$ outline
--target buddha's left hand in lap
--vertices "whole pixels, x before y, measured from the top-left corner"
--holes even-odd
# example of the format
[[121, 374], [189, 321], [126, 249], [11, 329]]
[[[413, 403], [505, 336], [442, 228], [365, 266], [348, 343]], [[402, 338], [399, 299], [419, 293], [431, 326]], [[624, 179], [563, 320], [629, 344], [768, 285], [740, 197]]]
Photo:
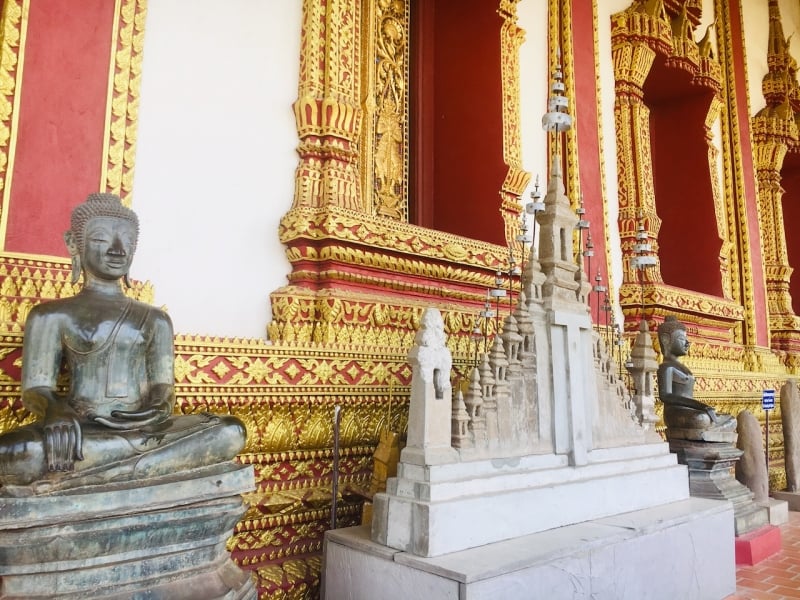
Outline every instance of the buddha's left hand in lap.
[[90, 415], [89, 418], [95, 422], [113, 429], [122, 430], [140, 429], [166, 421], [172, 413], [174, 402], [174, 394], [173, 387], [165, 384], [156, 384], [150, 392], [150, 408], [133, 411], [113, 410], [109, 416]]

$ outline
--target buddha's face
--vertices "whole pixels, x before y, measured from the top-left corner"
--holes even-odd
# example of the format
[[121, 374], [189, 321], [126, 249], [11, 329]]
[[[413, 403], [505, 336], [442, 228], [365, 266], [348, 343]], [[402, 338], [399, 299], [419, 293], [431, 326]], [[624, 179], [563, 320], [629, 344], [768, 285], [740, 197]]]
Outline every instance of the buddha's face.
[[131, 264], [136, 243], [136, 230], [133, 224], [124, 219], [109, 217], [94, 217], [87, 223], [83, 239], [82, 264], [87, 273], [99, 278], [108, 280], [119, 279], [128, 273]]
[[678, 329], [671, 335], [671, 345], [670, 349], [672, 354], [675, 356], [684, 356], [688, 351], [690, 343], [688, 342], [686, 331]]

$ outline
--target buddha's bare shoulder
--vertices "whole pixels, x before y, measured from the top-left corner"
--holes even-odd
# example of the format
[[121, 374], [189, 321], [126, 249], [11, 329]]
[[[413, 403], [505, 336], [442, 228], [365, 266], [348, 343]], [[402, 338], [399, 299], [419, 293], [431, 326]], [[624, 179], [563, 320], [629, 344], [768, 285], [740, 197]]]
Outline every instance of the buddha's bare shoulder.
[[147, 315], [146, 321], [157, 327], [163, 328], [165, 327], [172, 331], [172, 322], [168, 313], [161, 308], [148, 303], [133, 300], [131, 303], [131, 310], [138, 314]]
[[43, 302], [33, 307], [28, 314], [28, 320], [46, 318], [52, 318], [60, 316], [67, 316], [73, 313], [78, 308], [80, 303], [77, 302], [75, 297], [56, 299]]
[[62, 318], [72, 320], [82, 314], [99, 316], [106, 310], [114, 311], [118, 309], [124, 309], [124, 305], [129, 303], [131, 311], [141, 315], [146, 315], [146, 320], [153, 323], [159, 323], [172, 328], [171, 319], [167, 312], [156, 306], [141, 301], [125, 299], [121, 302], [110, 302], [101, 306], [95, 305], [90, 307], [87, 303], [86, 299], [79, 296], [74, 296], [66, 298], [52, 300], [40, 303], [32, 308], [28, 316], [28, 321], [46, 320], [50, 321]]

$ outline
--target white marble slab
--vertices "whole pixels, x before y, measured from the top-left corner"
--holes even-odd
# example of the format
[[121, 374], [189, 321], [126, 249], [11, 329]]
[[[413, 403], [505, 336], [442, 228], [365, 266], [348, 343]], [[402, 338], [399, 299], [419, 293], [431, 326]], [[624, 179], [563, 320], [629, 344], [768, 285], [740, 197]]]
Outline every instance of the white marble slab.
[[719, 600], [735, 592], [735, 573], [733, 511], [730, 503], [696, 498], [554, 529], [432, 558], [394, 551], [371, 541], [366, 526], [326, 532], [325, 562], [323, 566], [323, 598], [327, 600], [438, 600], [451, 598], [461, 600], [552, 600], [558, 598], [594, 600], [675, 600]]

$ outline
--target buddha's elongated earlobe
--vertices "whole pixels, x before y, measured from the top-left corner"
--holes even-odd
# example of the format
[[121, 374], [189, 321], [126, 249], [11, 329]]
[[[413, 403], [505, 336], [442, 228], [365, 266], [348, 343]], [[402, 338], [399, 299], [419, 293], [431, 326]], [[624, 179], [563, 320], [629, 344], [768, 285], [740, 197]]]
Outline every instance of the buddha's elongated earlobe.
[[125, 273], [123, 277], [123, 281], [126, 288], [132, 288], [132, 285], [130, 281], [129, 274]]
[[71, 283], [75, 284], [79, 281], [82, 269], [80, 257], [78, 254], [72, 256], [72, 260]]
[[71, 281], [73, 284], [77, 283], [80, 277], [82, 268], [79, 250], [77, 246], [74, 234], [70, 229], [64, 233], [64, 240], [71, 257], [72, 264]]

